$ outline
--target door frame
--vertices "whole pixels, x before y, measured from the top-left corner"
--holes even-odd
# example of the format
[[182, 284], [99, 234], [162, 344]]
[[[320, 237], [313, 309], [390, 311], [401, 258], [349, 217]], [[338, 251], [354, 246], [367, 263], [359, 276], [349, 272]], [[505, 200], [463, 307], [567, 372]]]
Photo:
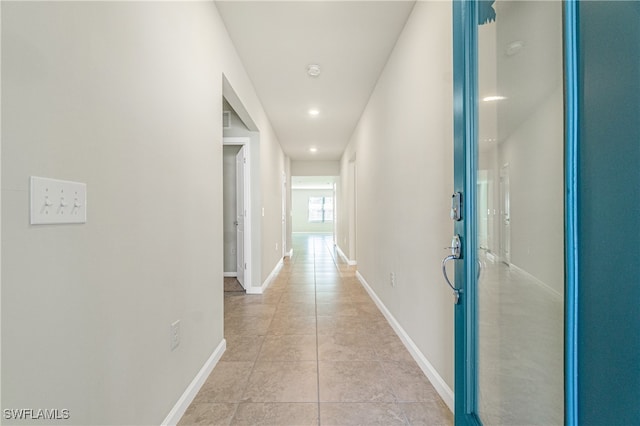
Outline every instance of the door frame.
[[287, 175], [285, 171], [282, 171], [282, 231], [281, 253], [282, 258], [286, 257], [288, 256], [287, 233], [287, 221], [288, 223], [287, 214], [287, 200], [288, 186]]
[[244, 259], [246, 266], [244, 274], [245, 290], [249, 290], [252, 286], [253, 279], [251, 254], [252, 252], [251, 239], [252, 228], [251, 187], [250, 180], [251, 174], [250, 137], [223, 137], [223, 146], [242, 146], [244, 149], [245, 160], [244, 175], [244, 207], [246, 212], [244, 226]]
[[[453, 72], [454, 88], [453, 99], [454, 121], [454, 191], [463, 193], [462, 220], [454, 222], [454, 233], [460, 235], [462, 244], [461, 261], [455, 261], [455, 285], [460, 291], [460, 303], [454, 307], [455, 335], [455, 378], [454, 382], [455, 400], [455, 425], [482, 425], [477, 413], [477, 354], [476, 297], [475, 288], [477, 280], [476, 268], [477, 262], [475, 226], [477, 189], [471, 171], [476, 170], [478, 113], [477, 76], [478, 63], [477, 46], [478, 0], [454, 0], [453, 5]], [[565, 95], [565, 307], [565, 424], [577, 425], [577, 373], [577, 301], [578, 256], [577, 247], [578, 203], [577, 199], [578, 141], [578, 40], [577, 0], [564, 0], [563, 5], [563, 48]]]

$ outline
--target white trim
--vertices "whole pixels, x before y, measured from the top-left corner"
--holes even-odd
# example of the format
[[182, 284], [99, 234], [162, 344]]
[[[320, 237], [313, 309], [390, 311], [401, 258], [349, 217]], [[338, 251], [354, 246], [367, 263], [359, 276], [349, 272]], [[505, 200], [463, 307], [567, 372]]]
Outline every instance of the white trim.
[[251, 255], [252, 251], [252, 223], [253, 213], [251, 207], [251, 200], [252, 196], [251, 189], [251, 154], [250, 145], [251, 139], [248, 137], [223, 137], [223, 145], [240, 145], [244, 147], [245, 153], [244, 182], [244, 206], [246, 213], [244, 223], [244, 258], [246, 266], [244, 274], [244, 285], [245, 289], [251, 288], [251, 284], [253, 281], [253, 272]]
[[446, 383], [433, 366], [422, 353], [417, 346], [386, 307], [366, 281], [364, 277], [357, 270], [356, 276], [362, 285], [376, 304], [405, 346], [432, 384], [443, 400], [452, 412], [454, 411], [454, 395], [453, 391]]
[[287, 257], [291, 258], [293, 255], [293, 248], [292, 248], [287, 252], [285, 253], [285, 257]]
[[247, 294], [263, 294], [268, 287], [278, 274], [280, 270], [283, 266], [283, 259], [279, 259], [279, 260], [272, 271], [260, 287], [249, 287], [245, 290]]
[[250, 137], [246, 136], [242, 136], [244, 137], [223, 137], [223, 145], [246, 145], [250, 143]]
[[224, 272], [223, 276], [226, 277], [237, 277], [237, 272]]
[[210, 374], [221, 358], [226, 349], [226, 340], [224, 338], [211, 355], [189, 385], [185, 390], [167, 416], [161, 424], [162, 425], [177, 425], [187, 409], [192, 402]]
[[[332, 236], [333, 234], [333, 232], [320, 231], [315, 232], [311, 231], [294, 231], [291, 233], [296, 234], [319, 234], [328, 236]], [[330, 222], [326, 222], [324, 223], [328, 223]]]
[[305, 186], [295, 185], [297, 186], [292, 186], [291, 190], [332, 190], [334, 186], [326, 185], [321, 185]]
[[338, 253], [349, 266], [353, 266], [357, 265], [357, 261], [348, 259], [348, 258], [342, 250], [339, 245], [336, 244], [335, 246]]

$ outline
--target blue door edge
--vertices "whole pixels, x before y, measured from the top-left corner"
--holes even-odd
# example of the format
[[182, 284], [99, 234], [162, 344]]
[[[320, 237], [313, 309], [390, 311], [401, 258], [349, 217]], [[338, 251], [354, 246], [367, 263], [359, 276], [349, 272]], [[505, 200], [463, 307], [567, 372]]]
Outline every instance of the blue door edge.
[[477, 17], [477, 6], [475, 0], [453, 0], [453, 75], [454, 91], [453, 95], [454, 115], [454, 191], [462, 193], [462, 220], [454, 223], [454, 233], [460, 235], [462, 246], [462, 258], [467, 261], [456, 261], [455, 270], [456, 288], [461, 289], [460, 301], [454, 308], [455, 325], [454, 386], [454, 421], [456, 426], [469, 425], [482, 425], [476, 414], [476, 362], [477, 336], [475, 328], [475, 299], [474, 291], [475, 268], [470, 268], [466, 265], [476, 265], [475, 239], [473, 223], [475, 203], [475, 178], [469, 171], [474, 170], [475, 155], [473, 155], [477, 129], [477, 111], [474, 106], [477, 101]]
[[578, 322], [578, 299], [577, 295], [578, 287], [578, 170], [579, 108], [578, 68], [579, 64], [578, 51], [578, 0], [565, 0], [564, 5], [564, 42], [565, 120], [565, 374], [565, 425], [578, 425], [578, 406], [577, 402], [578, 378], [577, 370], [578, 364], [577, 354]]

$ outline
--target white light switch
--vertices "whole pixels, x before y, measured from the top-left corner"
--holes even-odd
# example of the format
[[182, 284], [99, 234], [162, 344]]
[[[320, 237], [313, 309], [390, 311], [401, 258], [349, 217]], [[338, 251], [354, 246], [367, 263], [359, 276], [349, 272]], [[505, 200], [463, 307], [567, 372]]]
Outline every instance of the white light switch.
[[59, 224], [86, 223], [86, 205], [87, 201], [86, 192], [86, 184], [82, 183], [31, 176], [30, 201], [30, 224]]

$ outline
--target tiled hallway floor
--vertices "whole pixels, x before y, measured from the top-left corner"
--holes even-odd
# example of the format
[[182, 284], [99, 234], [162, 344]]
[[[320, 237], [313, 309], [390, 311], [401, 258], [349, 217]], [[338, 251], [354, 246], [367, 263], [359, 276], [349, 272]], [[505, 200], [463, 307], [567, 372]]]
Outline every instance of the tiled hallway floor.
[[228, 348], [179, 424], [259, 425], [452, 425], [452, 415], [355, 276], [355, 269], [346, 265], [335, 253], [330, 236], [294, 234], [294, 254], [263, 295], [225, 293], [225, 335]]

